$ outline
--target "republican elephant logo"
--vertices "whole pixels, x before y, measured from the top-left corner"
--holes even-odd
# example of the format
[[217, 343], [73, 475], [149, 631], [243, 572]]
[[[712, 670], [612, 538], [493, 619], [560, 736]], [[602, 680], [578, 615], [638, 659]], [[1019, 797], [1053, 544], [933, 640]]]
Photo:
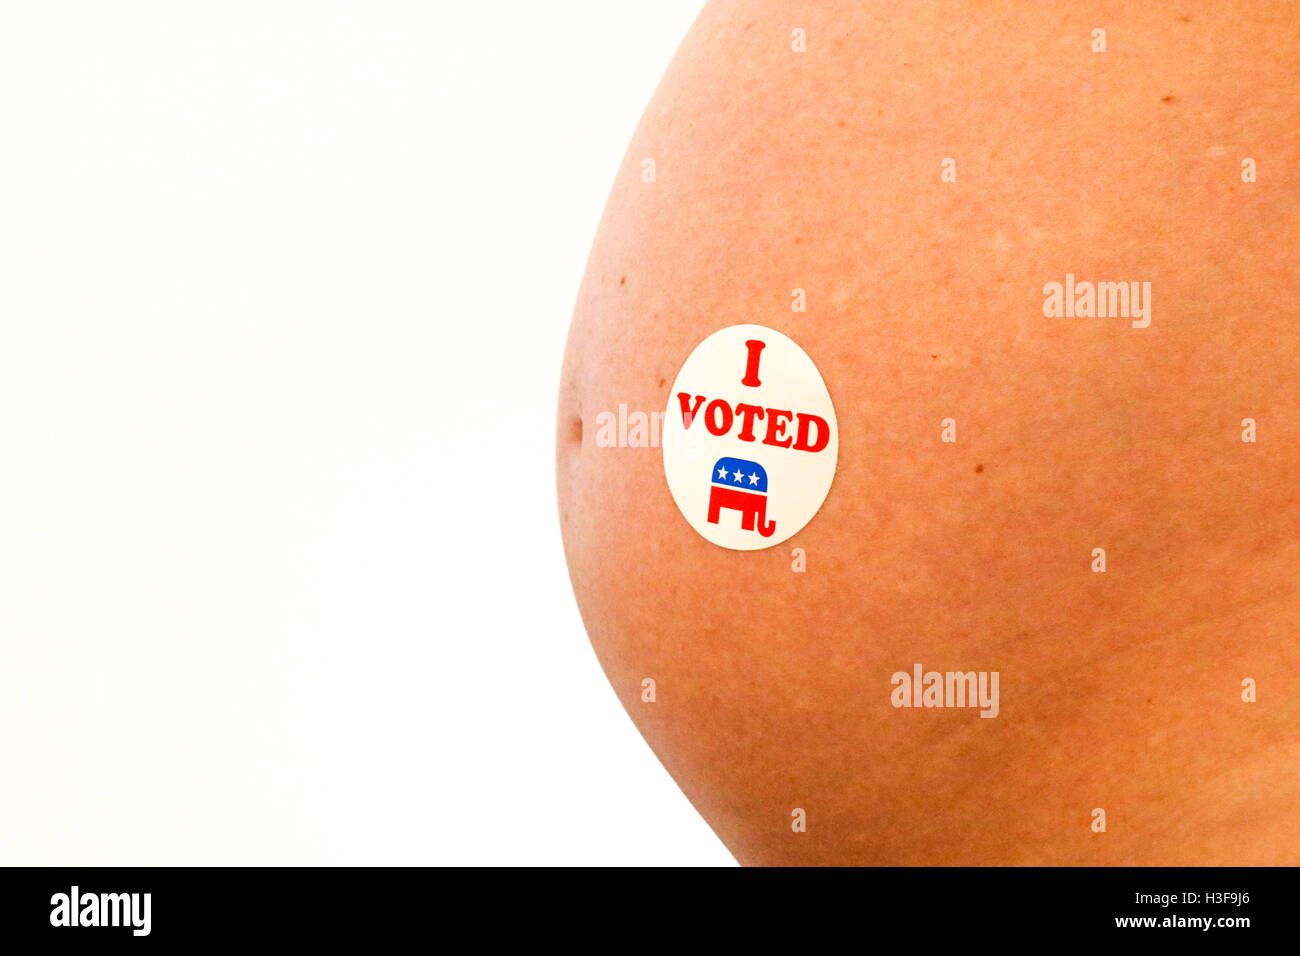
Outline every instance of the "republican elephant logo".
[[775, 523], [766, 518], [768, 479], [764, 468], [756, 462], [727, 457], [718, 460], [713, 466], [707, 522], [718, 525], [721, 509], [741, 511], [741, 529], [748, 531], [757, 531], [762, 537], [770, 537], [775, 532]]

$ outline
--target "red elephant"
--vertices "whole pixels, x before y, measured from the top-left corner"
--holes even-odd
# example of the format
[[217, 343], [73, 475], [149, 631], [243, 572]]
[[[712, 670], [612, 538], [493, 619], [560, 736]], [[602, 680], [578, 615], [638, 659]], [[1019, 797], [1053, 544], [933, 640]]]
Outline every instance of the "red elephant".
[[763, 467], [755, 462], [732, 458], [722, 458], [713, 466], [707, 522], [718, 524], [721, 509], [741, 511], [741, 526], [743, 530], [758, 532], [762, 537], [771, 537], [775, 531], [775, 522], [766, 518], [767, 496], [767, 476]]

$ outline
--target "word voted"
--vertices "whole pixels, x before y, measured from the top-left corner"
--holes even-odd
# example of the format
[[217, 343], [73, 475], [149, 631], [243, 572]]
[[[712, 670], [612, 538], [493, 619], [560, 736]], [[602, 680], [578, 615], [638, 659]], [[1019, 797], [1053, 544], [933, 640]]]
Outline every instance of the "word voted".
[[[720, 398], [708, 400], [706, 396], [680, 392], [678, 396], [684, 429], [690, 430], [703, 405], [703, 423], [708, 432], [719, 437], [729, 434], [738, 424], [737, 439], [747, 442], [759, 441], [754, 429], [756, 420], [766, 420], [763, 444], [813, 453], [821, 452], [827, 447], [831, 434], [829, 425], [824, 418], [813, 414], [760, 406], [743, 402], [732, 404]], [[766, 344], [758, 339], [745, 342], [748, 352], [748, 359], [742, 385], [756, 388], [762, 384], [758, 376], [760, 355]], [[797, 422], [793, 435], [786, 434], [791, 422]]]

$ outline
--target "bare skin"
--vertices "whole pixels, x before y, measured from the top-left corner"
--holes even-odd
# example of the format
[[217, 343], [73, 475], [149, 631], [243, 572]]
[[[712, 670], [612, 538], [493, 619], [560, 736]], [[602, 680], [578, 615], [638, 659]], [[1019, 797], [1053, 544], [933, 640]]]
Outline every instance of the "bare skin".
[[[561, 381], [557, 479], [566, 553], [587, 632], [615, 691], [664, 765], [740, 862], [748, 864], [1300, 864], [1300, 340], [1295, 303], [1300, 279], [1300, 38], [1294, 3], [1230, 2], [960, 5], [714, 0], [686, 39], [640, 124], [606, 208], [577, 304]], [[593, 421], [603, 409], [665, 410], [674, 376], [693, 347], [714, 330], [749, 321], [789, 334], [818, 364], [837, 408], [841, 454], [833, 488], [814, 521], [782, 547], [732, 552], [703, 540], [674, 508], [657, 448], [597, 448]], [[920, 662], [928, 669], [999, 671], [1001, 713], [893, 708], [889, 675]], [[1042, 286], [1065, 276], [1152, 282], [1152, 325], [1140, 330], [1124, 318], [1044, 317]], [[807, 30], [807, 53], [791, 51], [792, 28]], [[956, 419], [957, 442], [940, 442], [942, 419]], [[791, 312], [793, 288], [807, 290], [807, 313]], [[791, 832], [792, 809], [807, 811], [807, 833]], [[1241, 181], [1244, 157], [1258, 162], [1258, 182]], [[806, 551], [807, 573], [791, 572], [793, 547]], [[1091, 52], [1093, 28], [1106, 29], [1107, 52]], [[1242, 419], [1257, 421], [1258, 441], [1242, 442]], [[940, 182], [945, 157], [956, 160], [957, 182]], [[641, 702], [644, 677], [656, 680], [657, 702]], [[655, 158], [656, 182], [642, 182], [642, 158]], [[1096, 547], [1107, 549], [1107, 573], [1091, 570]], [[1242, 701], [1242, 679], [1256, 681], [1258, 701]], [[1094, 808], [1106, 810], [1106, 832], [1093, 832]]]

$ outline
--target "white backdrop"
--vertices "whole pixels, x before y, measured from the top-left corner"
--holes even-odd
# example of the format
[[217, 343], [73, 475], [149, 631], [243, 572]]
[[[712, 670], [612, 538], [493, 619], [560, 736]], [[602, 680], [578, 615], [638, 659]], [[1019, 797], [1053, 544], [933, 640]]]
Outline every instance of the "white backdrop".
[[0, 9], [0, 863], [83, 865], [289, 863], [731, 863], [731, 858], [675, 787], [619, 707], [586, 641], [564, 568], [554, 500], [554, 413], [564, 335], [598, 217], [635, 123], [702, 0], [510, 2], [5, 2]]

